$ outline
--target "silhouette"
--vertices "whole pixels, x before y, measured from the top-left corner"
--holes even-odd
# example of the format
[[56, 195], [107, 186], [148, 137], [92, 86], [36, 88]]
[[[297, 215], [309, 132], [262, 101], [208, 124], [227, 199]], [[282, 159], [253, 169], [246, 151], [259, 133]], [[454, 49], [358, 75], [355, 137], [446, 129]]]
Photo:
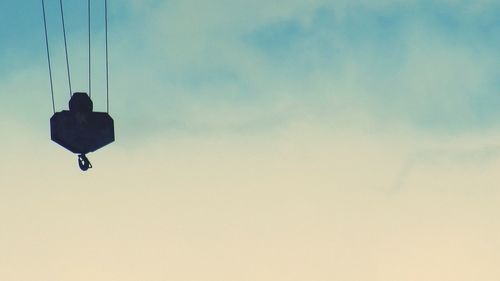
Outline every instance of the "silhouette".
[[65, 110], [56, 113], [50, 118], [51, 132], [51, 139], [55, 142], [72, 152], [78, 155], [78, 163], [82, 171], [86, 171], [93, 166], [85, 155], [99, 149], [115, 141], [114, 130], [114, 121], [108, 113], [104, 112], [93, 112], [93, 103], [89, 96], [85, 93], [74, 93], [69, 102], [69, 111]]
[[81, 154], [78, 156], [79, 166], [82, 171], [86, 171], [90, 168], [92, 168], [92, 166], [90, 162], [86, 156], [85, 154]]

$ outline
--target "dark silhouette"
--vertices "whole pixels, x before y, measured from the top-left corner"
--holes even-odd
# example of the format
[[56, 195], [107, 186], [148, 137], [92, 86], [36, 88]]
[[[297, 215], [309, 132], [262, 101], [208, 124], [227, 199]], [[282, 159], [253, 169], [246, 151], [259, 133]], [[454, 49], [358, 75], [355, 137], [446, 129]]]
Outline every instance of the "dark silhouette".
[[82, 171], [86, 171], [90, 168], [92, 168], [92, 166], [90, 162], [86, 156], [85, 154], [82, 154], [78, 156], [78, 160], [79, 166]]
[[82, 171], [86, 171], [93, 167], [85, 154], [93, 152], [115, 141], [114, 130], [114, 121], [108, 113], [102, 112], [93, 112], [93, 103], [89, 96], [85, 93], [74, 93], [69, 102], [69, 111], [65, 110], [54, 114], [50, 120], [51, 128], [51, 139], [55, 142], [74, 153], [79, 155], [77, 160]]

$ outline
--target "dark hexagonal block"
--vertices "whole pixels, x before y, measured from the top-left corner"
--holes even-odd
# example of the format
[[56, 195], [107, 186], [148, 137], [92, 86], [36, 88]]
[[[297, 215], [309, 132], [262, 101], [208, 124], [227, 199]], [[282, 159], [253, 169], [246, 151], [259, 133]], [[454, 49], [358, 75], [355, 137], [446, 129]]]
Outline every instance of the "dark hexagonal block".
[[54, 114], [50, 121], [51, 125], [51, 139], [55, 142], [74, 153], [83, 154], [93, 152], [115, 141], [114, 130], [114, 122], [108, 113], [92, 112], [89, 114], [74, 113], [70, 111], [64, 111]]
[[85, 93], [75, 93], [70, 102], [70, 111], [64, 111], [55, 113], [50, 120], [51, 128], [51, 139], [55, 142], [76, 154], [86, 154], [97, 150], [115, 141], [114, 130], [114, 121], [108, 113], [98, 112], [92, 112], [91, 101]]

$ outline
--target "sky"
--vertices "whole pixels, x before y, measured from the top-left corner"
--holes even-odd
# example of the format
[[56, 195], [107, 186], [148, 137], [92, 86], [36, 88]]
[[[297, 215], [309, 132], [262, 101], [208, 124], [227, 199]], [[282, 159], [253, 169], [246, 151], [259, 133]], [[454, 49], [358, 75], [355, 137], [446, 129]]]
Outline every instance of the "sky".
[[[88, 156], [95, 167], [85, 174], [78, 169], [76, 156], [50, 141], [49, 122], [52, 111], [40, 1], [0, 1], [0, 130], [0, 280], [191, 281], [227, 280], [236, 281], [424, 280], [428, 281], [499, 280], [500, 226], [498, 219], [500, 152], [500, 54], [500, 2], [491, 0], [379, 1], [276, 0], [272, 1], [110, 0], [110, 113], [115, 120], [116, 142]], [[87, 92], [86, 1], [64, 0], [73, 90]], [[56, 110], [66, 110], [69, 96], [58, 0], [46, 0], [50, 51], [53, 59]], [[103, 1], [92, 0], [93, 101], [95, 110], [105, 110]]]

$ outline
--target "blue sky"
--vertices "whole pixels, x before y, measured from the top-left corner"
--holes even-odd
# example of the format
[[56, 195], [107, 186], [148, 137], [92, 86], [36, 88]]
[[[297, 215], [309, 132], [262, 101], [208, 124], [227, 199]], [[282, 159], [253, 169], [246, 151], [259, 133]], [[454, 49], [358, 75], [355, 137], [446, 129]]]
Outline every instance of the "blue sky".
[[[500, 42], [496, 34], [500, 27], [499, 4], [487, 1], [470, 3], [460, 1], [435, 3], [431, 1], [405, 2], [396, 1], [339, 3], [317, 1], [307, 5], [297, 0], [284, 9], [280, 2], [265, 8], [261, 3], [237, 5], [228, 3], [201, 4], [206, 12], [193, 17], [189, 14], [199, 3], [168, 1], [129, 2], [111, 3], [111, 41], [112, 71], [115, 110], [133, 123], [152, 126], [151, 130], [162, 128], [194, 130], [219, 126], [236, 127], [283, 126], [298, 119], [310, 117], [316, 122], [330, 123], [343, 116], [342, 109], [349, 108], [348, 114], [358, 111], [369, 115], [375, 123], [407, 126], [421, 130], [456, 133], [496, 128], [498, 124], [499, 59], [497, 52]], [[12, 26], [1, 31], [5, 39], [0, 56], [4, 77], [14, 77], [16, 73], [31, 70], [41, 77], [45, 61], [39, 3], [4, 4], [1, 10], [8, 11], [0, 24]], [[78, 83], [85, 91], [85, 3], [66, 1], [71, 60]], [[52, 54], [60, 64], [55, 66], [57, 72], [62, 67], [61, 38], [57, 1], [48, 1]], [[230, 124], [212, 124], [207, 120], [197, 120], [192, 111], [193, 102], [215, 119], [236, 119]], [[102, 43], [102, 7], [96, 2], [94, 6], [96, 43]], [[100, 44], [95, 46], [97, 70], [103, 52]], [[125, 115], [125, 106], [134, 103], [133, 111]], [[57, 89], [63, 88], [64, 77], [59, 75]], [[48, 85], [38, 84], [41, 98]], [[126, 86], [118, 81], [134, 81]], [[356, 127], [355, 120], [345, 125]], [[234, 116], [246, 111], [246, 116]], [[128, 64], [136, 67], [124, 69]], [[64, 104], [64, 97], [58, 102]]]

